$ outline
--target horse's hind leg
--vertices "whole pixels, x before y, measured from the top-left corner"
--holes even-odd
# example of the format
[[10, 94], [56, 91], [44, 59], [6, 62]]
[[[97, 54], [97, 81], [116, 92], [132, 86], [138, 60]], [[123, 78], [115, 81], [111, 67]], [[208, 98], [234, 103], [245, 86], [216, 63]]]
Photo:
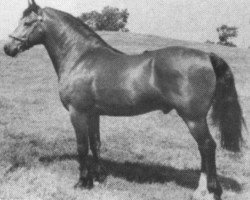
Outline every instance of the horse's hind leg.
[[80, 171], [80, 175], [78, 183], [75, 185], [75, 189], [77, 187], [81, 188], [83, 187], [88, 188], [92, 188], [93, 186], [93, 179], [90, 173], [89, 172], [89, 166], [87, 158], [89, 149], [88, 127], [88, 116], [86, 113], [78, 112], [75, 108], [71, 107], [70, 106], [69, 112], [70, 110], [70, 115], [72, 124], [74, 128], [76, 134], [77, 146], [78, 156], [78, 160], [80, 165], [79, 169]]
[[195, 139], [198, 145], [199, 150], [201, 157], [201, 173], [199, 183], [199, 185], [194, 194], [193, 197], [196, 200], [219, 200], [221, 196], [222, 192], [221, 186], [220, 185], [217, 179], [216, 168], [215, 156], [216, 144], [211, 135], [209, 131], [206, 119], [206, 117], [197, 118], [195, 119], [191, 119], [188, 117], [182, 115], [182, 117], [187, 125], [192, 135]]
[[101, 145], [100, 136], [100, 119], [99, 115], [93, 114], [89, 116], [88, 120], [88, 124], [90, 147], [91, 151], [92, 151], [94, 164], [92, 174], [93, 172], [94, 177], [97, 182], [101, 182], [105, 179], [105, 175], [103, 174], [101, 174], [100, 155], [100, 149]]

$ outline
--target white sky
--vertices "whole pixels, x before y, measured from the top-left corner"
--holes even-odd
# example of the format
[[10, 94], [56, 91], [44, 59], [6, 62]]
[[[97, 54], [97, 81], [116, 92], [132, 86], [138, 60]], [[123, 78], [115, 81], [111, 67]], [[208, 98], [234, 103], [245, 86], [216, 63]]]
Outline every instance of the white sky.
[[[203, 42], [207, 40], [216, 41], [219, 39], [215, 28], [223, 24], [232, 25], [239, 27], [239, 37], [233, 41], [241, 47], [246, 47], [250, 46], [250, 0], [36, 0], [37, 4], [43, 7], [47, 6], [68, 12], [78, 17], [83, 12], [87, 12], [92, 10], [96, 10], [100, 11], [103, 7], [108, 5], [120, 8], [127, 8], [130, 14], [129, 18], [128, 27], [131, 32], [151, 34], [178, 39], [198, 41]], [[27, 0], [0, 0], [0, 39], [6, 39], [8, 34], [13, 31], [23, 10], [27, 7]]]

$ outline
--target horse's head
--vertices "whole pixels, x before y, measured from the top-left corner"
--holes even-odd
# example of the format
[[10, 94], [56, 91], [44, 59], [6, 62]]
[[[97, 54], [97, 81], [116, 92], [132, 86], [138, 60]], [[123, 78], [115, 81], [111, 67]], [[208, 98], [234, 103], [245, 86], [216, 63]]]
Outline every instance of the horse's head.
[[4, 47], [4, 50], [6, 54], [13, 57], [17, 55], [17, 54], [26, 50], [37, 44], [41, 44], [43, 40], [44, 36], [43, 25], [43, 18], [41, 12], [42, 12], [40, 7], [35, 3], [35, 0], [31, 0], [33, 1], [31, 2], [28, 0], [29, 5], [27, 9], [23, 12], [23, 15], [19, 22], [18, 26], [13, 33], [8, 36], [11, 38], [11, 41], [7, 43]]

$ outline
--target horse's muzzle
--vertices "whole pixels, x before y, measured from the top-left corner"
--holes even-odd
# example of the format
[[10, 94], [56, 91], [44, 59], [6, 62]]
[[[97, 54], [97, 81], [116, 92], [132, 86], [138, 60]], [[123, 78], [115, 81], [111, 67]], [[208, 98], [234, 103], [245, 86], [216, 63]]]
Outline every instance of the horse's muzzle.
[[4, 46], [4, 50], [5, 54], [9, 56], [14, 57], [18, 54], [19, 50], [19, 46], [17, 45], [13, 45], [9, 43], [10, 44], [5, 44]]

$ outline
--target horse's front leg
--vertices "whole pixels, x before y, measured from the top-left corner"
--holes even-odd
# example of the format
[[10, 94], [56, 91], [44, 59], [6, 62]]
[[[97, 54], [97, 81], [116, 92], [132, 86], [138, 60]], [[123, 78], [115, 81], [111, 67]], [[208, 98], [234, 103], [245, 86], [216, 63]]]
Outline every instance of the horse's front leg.
[[69, 110], [70, 112], [70, 118], [76, 134], [77, 146], [78, 156], [78, 160], [80, 165], [79, 169], [80, 171], [80, 175], [78, 183], [75, 186], [75, 188], [87, 188], [89, 189], [93, 187], [93, 178], [90, 172], [89, 171], [89, 164], [87, 159], [88, 155], [89, 148], [88, 127], [88, 114], [80, 111], [80, 112], [73, 107], [71, 106]]
[[105, 174], [106, 173], [102, 172], [100, 161], [100, 149], [101, 145], [100, 136], [100, 116], [96, 114], [91, 114], [88, 119], [88, 124], [90, 147], [91, 150], [93, 155], [93, 161], [94, 167], [93, 165], [93, 170], [91, 170], [91, 173], [93, 173], [93, 178], [94, 176], [95, 181], [99, 182], [103, 182], [105, 179]]

